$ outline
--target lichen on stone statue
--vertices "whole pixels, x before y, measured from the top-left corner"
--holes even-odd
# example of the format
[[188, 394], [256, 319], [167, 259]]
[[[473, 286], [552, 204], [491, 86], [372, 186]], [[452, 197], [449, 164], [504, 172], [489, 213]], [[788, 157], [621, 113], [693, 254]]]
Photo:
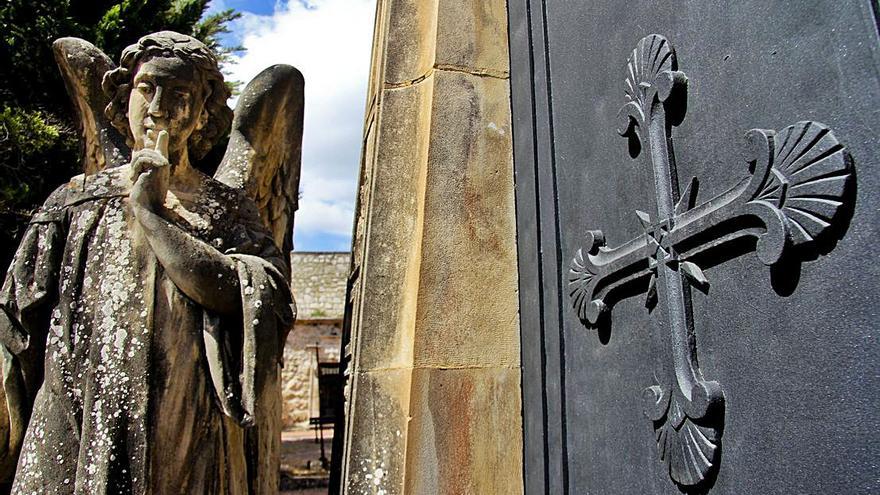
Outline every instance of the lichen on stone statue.
[[[223, 177], [246, 177], [245, 183], [259, 183], [268, 176], [298, 177], [299, 158], [241, 161], [243, 151], [260, 147], [250, 136], [264, 132], [285, 143], [301, 140], [302, 76], [290, 66], [270, 67], [244, 90], [252, 105], [235, 115], [225, 104], [229, 95], [213, 53], [201, 42], [179, 33], [161, 32], [143, 37], [123, 52], [119, 68], [108, 67], [103, 79], [104, 96], [86, 92], [97, 82], [78, 79], [95, 72], [68, 65], [81, 60], [109, 63], [95, 47], [79, 39], [61, 39], [53, 46], [84, 125], [86, 149], [83, 174], [57, 189], [33, 217], [0, 290], [0, 352], [5, 400], [0, 403], [0, 474], [16, 493], [277, 493], [281, 346], [295, 317], [285, 245], [275, 240], [285, 237], [264, 224], [252, 191]], [[231, 122], [234, 135], [214, 178], [194, 166], [228, 130]], [[295, 206], [280, 194], [267, 202], [292, 218]], [[248, 114], [254, 107], [279, 106], [289, 112]]]

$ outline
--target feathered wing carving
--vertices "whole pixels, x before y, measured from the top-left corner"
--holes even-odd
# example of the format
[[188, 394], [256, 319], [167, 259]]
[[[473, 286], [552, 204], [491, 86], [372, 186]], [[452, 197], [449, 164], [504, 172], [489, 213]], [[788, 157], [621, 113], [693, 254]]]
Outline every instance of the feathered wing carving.
[[[297, 206], [300, 172], [304, 98], [304, 78], [298, 70], [288, 65], [275, 65], [258, 74], [245, 88], [236, 107], [227, 150], [214, 176], [219, 181], [231, 187], [242, 190], [256, 203], [262, 219], [272, 233], [275, 242], [285, 256], [292, 250], [292, 234], [294, 216]], [[266, 446], [277, 454], [280, 448], [281, 416], [280, 391], [280, 368], [276, 367], [273, 371], [268, 370], [264, 378], [264, 389], [271, 392], [262, 394], [256, 403], [255, 425], [244, 433], [249, 467], [255, 471], [250, 485], [274, 490], [278, 485], [277, 457], [260, 447]], [[277, 358], [281, 359], [279, 347]]]
[[292, 232], [294, 216], [298, 203], [304, 99], [304, 78], [298, 70], [288, 65], [275, 65], [264, 70], [247, 85], [238, 101], [227, 150], [214, 176], [219, 181], [231, 187], [242, 189], [256, 202], [262, 218], [271, 231], [277, 246], [286, 254], [292, 249]]
[[123, 136], [111, 125], [104, 112], [109, 100], [102, 88], [102, 78], [107, 71], [116, 67], [110, 58], [94, 45], [80, 38], [69, 37], [56, 40], [53, 44], [54, 55], [66, 87], [78, 115], [83, 149], [82, 164], [85, 174], [93, 174], [105, 168], [117, 166], [127, 163], [130, 152]]

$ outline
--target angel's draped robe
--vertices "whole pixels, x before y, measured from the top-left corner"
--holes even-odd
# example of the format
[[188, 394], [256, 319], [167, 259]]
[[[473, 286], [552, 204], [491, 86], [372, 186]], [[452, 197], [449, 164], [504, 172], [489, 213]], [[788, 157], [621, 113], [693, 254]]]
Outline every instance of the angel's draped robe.
[[[13, 493], [206, 493], [277, 493], [277, 467], [265, 462], [277, 455], [278, 439], [271, 438], [273, 418], [259, 417], [277, 410], [277, 377], [281, 346], [293, 315], [287, 280], [288, 266], [260, 221], [255, 205], [241, 193], [203, 175], [196, 193], [165, 201], [173, 223], [196, 238], [229, 255], [236, 267], [241, 289], [240, 305], [230, 317], [213, 314], [183, 294], [164, 272], [139, 228], [128, 201], [130, 167], [124, 166], [87, 177], [79, 176], [55, 192], [33, 219], [16, 254], [0, 294], [0, 339], [4, 361], [4, 387], [9, 425], [5, 439], [12, 451], [21, 440], [15, 429], [26, 423], [28, 395], [35, 401], [22, 445], [13, 488]], [[45, 376], [38, 392], [40, 368], [45, 360]]]

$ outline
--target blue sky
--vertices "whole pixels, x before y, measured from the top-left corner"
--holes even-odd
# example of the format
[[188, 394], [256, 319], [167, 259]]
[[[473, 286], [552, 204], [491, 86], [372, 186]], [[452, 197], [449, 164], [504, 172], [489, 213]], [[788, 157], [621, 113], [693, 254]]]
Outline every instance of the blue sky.
[[[244, 12], [246, 11], [258, 15], [272, 15], [276, 2], [273, 0], [225, 0], [225, 8], [229, 8]], [[219, 10], [215, 4], [219, 3], [215, 0], [210, 7], [214, 10]]]
[[361, 147], [361, 138], [376, 0], [211, 0], [210, 11], [232, 8], [244, 14], [230, 25], [232, 31], [225, 40], [230, 44], [242, 44], [247, 50], [236, 56], [231, 64], [224, 67], [228, 78], [246, 83], [262, 70], [274, 64], [285, 63], [297, 67], [305, 77], [305, 114], [300, 208], [295, 217], [294, 244], [296, 251], [349, 251]]

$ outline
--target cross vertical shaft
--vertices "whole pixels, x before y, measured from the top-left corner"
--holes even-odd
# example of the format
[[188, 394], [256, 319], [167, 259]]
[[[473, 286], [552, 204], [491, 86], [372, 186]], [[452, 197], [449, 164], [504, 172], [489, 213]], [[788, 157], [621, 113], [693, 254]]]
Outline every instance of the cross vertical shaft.
[[[657, 260], [657, 276], [662, 288], [662, 297], [665, 301], [669, 320], [671, 342], [677, 385], [683, 396], [690, 400], [692, 387], [697, 379], [695, 368], [696, 354], [691, 336], [693, 324], [691, 320], [690, 295], [680, 273], [663, 260]], [[651, 158], [658, 217], [661, 221], [665, 220], [674, 221], [675, 208], [678, 192], [678, 183], [669, 149], [666, 114], [662, 104], [657, 104], [652, 112], [648, 128], [648, 150]]]
[[[644, 413], [653, 421], [660, 458], [667, 464], [670, 476], [680, 485], [693, 486], [703, 482], [715, 464], [723, 424], [715, 411], [723, 411], [724, 398], [720, 383], [704, 380], [698, 365], [689, 285], [684, 281], [684, 275], [701, 283], [705, 278], [698, 266], [682, 257], [675, 240], [679, 228], [688, 225], [688, 218], [680, 216], [678, 200], [678, 186], [670, 131], [676, 120], [673, 115], [686, 100], [687, 77], [678, 70], [674, 52], [666, 39], [656, 34], [642, 39], [629, 58], [626, 97], [628, 102], [621, 108], [619, 134], [639, 139], [651, 159], [658, 219], [653, 222], [645, 215], [639, 215], [647, 223], [645, 236], [628, 244], [621, 250], [632, 254], [634, 265], [626, 262], [627, 255], [621, 256], [592, 247], [595, 256], [586, 260], [584, 273], [603, 274], [583, 279], [598, 288], [602, 277], [616, 275], [592, 268], [594, 259], [609, 268], [636, 270], [620, 277], [621, 284], [637, 278], [643, 265], [647, 271], [649, 301], [664, 299], [667, 329], [661, 324], [657, 335], [660, 345], [671, 351], [671, 369], [665, 365], [657, 377], [659, 383], [649, 387], [643, 393]], [[607, 308], [603, 301], [593, 298], [589, 307], [600, 311], [584, 312], [588, 317]], [[643, 253], [648, 256], [646, 264], [636, 264], [635, 258]]]

